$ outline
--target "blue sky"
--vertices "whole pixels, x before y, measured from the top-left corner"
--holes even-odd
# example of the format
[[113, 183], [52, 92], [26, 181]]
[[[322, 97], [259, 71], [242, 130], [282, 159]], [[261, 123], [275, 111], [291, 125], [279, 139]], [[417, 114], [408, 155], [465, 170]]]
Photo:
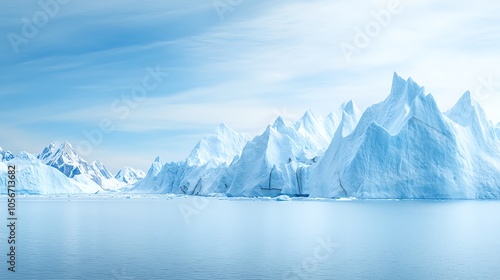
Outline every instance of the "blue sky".
[[[75, 146], [89, 139], [88, 135], [98, 130], [103, 119], [112, 124], [114, 130], [103, 132], [102, 137], [85, 155], [88, 160], [100, 159], [114, 172], [126, 165], [146, 170], [158, 154], [167, 162], [184, 159], [199, 139], [223, 122], [238, 131], [257, 135], [279, 115], [296, 120], [308, 109], [322, 116], [333, 111], [343, 102], [351, 99], [362, 109], [385, 98], [388, 93], [393, 72], [412, 77], [434, 95], [443, 112], [452, 106], [467, 89], [480, 100], [492, 122], [500, 122], [500, 54], [500, 3], [490, 0], [461, 3], [454, 1], [365, 1], [299, 0], [279, 1], [216, 0], [174, 1], [123, 1], [40, 0], [50, 4], [45, 9], [36, 1], [4, 1], [0, 6], [0, 120], [0, 147], [17, 153], [22, 150], [36, 154], [52, 141], [68, 141]], [[152, 89], [145, 91], [146, 98], [130, 99], [132, 94], [150, 74], [152, 68], [163, 74]], [[127, 114], [117, 108], [128, 108]], [[367, 36], [368, 40], [355, 40]], [[36, 30], [28, 28], [32, 23]]]

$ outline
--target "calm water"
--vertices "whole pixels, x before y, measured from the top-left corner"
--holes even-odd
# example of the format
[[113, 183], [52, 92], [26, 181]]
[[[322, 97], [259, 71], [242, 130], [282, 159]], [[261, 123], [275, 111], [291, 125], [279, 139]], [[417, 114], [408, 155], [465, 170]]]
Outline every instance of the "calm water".
[[[0, 279], [266, 279], [499, 279], [500, 267], [500, 201], [287, 201], [221, 200], [213, 197], [205, 201], [195, 200], [191, 197], [170, 199], [149, 197], [132, 199], [118, 198], [51, 198], [21, 198], [18, 207], [18, 260], [16, 273], [9, 273], [4, 260], [0, 266]], [[0, 233], [1, 253], [4, 257], [7, 252], [6, 228], [4, 224]], [[6, 224], [6, 197], [1, 197], [1, 223]]]

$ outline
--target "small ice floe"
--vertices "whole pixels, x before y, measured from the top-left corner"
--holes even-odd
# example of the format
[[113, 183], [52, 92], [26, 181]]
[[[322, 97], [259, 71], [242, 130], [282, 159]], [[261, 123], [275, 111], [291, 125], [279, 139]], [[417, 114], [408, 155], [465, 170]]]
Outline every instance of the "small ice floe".
[[341, 201], [352, 201], [358, 199], [354, 197], [341, 197], [336, 200]]
[[317, 197], [310, 197], [306, 199], [309, 200], [313, 200], [324, 201], [329, 200], [329, 198]]
[[292, 199], [287, 195], [278, 195], [280, 196], [276, 197], [276, 201], [289, 201]]

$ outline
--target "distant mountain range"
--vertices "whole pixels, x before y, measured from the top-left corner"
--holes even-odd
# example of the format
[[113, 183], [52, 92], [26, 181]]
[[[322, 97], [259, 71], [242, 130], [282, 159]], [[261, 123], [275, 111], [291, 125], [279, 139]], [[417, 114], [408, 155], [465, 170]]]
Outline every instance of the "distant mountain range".
[[465, 93], [453, 108], [442, 114], [433, 97], [410, 78], [406, 80], [394, 74], [391, 92], [385, 100], [361, 112], [351, 100], [326, 117], [317, 117], [309, 110], [295, 124], [280, 117], [261, 134], [252, 139], [249, 135], [236, 132], [224, 124], [219, 125], [214, 132], [201, 140], [184, 161], [164, 163], [157, 157], [147, 173], [127, 167], [114, 176], [98, 161], [88, 163], [78, 155], [69, 143], [52, 143], [36, 156], [25, 153], [15, 156], [0, 149], [0, 182], [5, 194], [7, 161], [18, 165], [18, 191], [31, 194], [91, 193], [99, 191], [134, 193], [244, 196], [248, 197], [285, 195], [335, 198], [342, 197], [397, 199], [500, 199], [500, 124], [495, 125], [488, 121], [482, 108], [469, 92]]
[[[6, 177], [7, 164], [15, 164], [17, 169], [17, 191], [21, 193], [34, 194], [53, 194], [76, 193], [94, 193], [100, 191], [116, 191], [136, 182], [144, 178], [145, 172], [126, 167], [119, 171], [117, 175], [113, 176], [101, 162], [97, 161], [89, 163], [79, 156], [70, 143], [66, 142], [62, 144], [53, 142], [37, 155], [33, 155], [23, 152], [16, 156], [4, 151], [0, 147], [0, 176], [5, 175], [4, 178], [0, 178], [1, 183]], [[1, 192], [6, 193], [5, 185]]]

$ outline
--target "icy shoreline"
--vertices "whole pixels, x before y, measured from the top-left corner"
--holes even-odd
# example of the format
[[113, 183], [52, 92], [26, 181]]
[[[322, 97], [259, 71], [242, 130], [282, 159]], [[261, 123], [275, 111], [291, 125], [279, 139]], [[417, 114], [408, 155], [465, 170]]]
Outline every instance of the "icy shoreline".
[[[109, 194], [56, 194], [52, 195], [24, 194], [18, 194], [17, 197], [20, 200], [46, 200], [50, 201], [67, 200], [125, 200], [148, 199], [161, 199], [165, 200], [180, 199], [207, 199], [216, 200], [239, 201], [260, 201], [289, 202], [312, 202], [316, 201], [335, 202], [377, 201], [500, 201], [500, 199], [461, 199], [439, 198], [414, 199], [400, 198], [353, 198], [355, 197], [343, 198], [300, 197], [286, 196], [286, 199], [282, 195], [274, 197], [230, 197], [222, 195], [220, 196], [205, 196], [191, 195], [169, 194], [127, 194], [123, 193], [119, 194]], [[4, 194], [0, 194], [0, 201], [9, 198]]]

